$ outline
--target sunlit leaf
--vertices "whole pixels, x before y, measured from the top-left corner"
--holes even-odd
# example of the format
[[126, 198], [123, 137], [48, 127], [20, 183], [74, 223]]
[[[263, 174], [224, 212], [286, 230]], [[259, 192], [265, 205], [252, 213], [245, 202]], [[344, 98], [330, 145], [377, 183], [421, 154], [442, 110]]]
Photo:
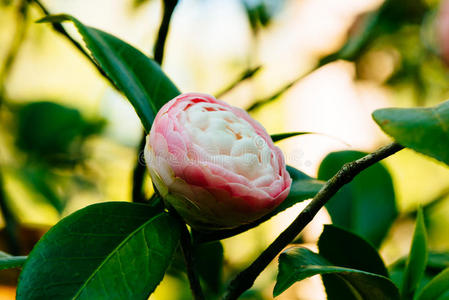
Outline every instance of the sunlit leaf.
[[449, 165], [449, 101], [446, 101], [437, 106], [426, 108], [387, 108], [374, 111], [373, 118], [384, 131], [395, 139], [400, 144], [404, 146], [437, 159]]
[[428, 254], [427, 251], [427, 238], [425, 225], [422, 210], [419, 210], [417, 218], [410, 252], [409, 257], [407, 261], [404, 276], [403, 283], [401, 292], [405, 298], [412, 299], [415, 292], [417, 288], [424, 273], [426, 267]]
[[431, 280], [422, 290], [418, 295], [416, 299], [419, 300], [445, 300], [449, 299], [449, 268], [447, 268]]
[[20, 276], [16, 299], [146, 299], [161, 281], [178, 244], [180, 230], [178, 221], [166, 213], [143, 204], [120, 202], [108, 202], [89, 206], [76, 212], [60, 221], [40, 240], [31, 253]]
[[293, 247], [284, 251], [279, 258], [279, 271], [276, 284], [273, 292], [274, 296], [278, 296], [289, 287], [296, 282], [315, 275], [331, 274], [342, 280], [340, 284], [348, 286], [355, 299], [373, 300], [384, 299], [399, 299], [399, 294], [395, 285], [387, 278], [383, 276], [363, 271], [333, 265], [321, 256], [305, 248], [297, 247]]
[[99, 65], [113, 81], [118, 88], [124, 93], [135, 109], [147, 132], [151, 129], [151, 125], [158, 110], [168, 101], [180, 94], [179, 90], [176, 87], [164, 73], [158, 64], [138, 50], [130, 45], [112, 35], [102, 31], [85, 25], [73, 17], [68, 15], [55, 15], [43, 18], [40, 22], [50, 22], [59, 23], [65, 21], [72, 21], [82, 36], [87, 46], [95, 60]]
[[275, 142], [292, 137], [302, 135], [309, 134], [313, 134], [313, 132], [290, 132], [286, 133], [283, 133], [270, 135], [274, 143]]

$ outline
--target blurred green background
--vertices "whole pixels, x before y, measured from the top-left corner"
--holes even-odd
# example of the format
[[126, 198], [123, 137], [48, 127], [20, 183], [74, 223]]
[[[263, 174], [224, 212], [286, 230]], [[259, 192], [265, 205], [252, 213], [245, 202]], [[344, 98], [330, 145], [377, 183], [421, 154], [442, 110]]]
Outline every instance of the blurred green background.
[[[449, 68], [443, 61], [438, 31], [440, 2], [431, 0], [389, 0], [385, 2], [374, 0], [227, 0], [180, 0], [173, 15], [165, 51], [163, 68], [183, 92], [194, 91], [217, 94], [247, 71], [262, 66], [259, 70], [220, 98], [242, 108], [282, 90], [280, 97], [252, 111], [252, 115], [264, 125], [269, 133], [308, 131], [321, 134], [296, 137], [279, 143], [289, 164], [315, 177], [320, 163], [330, 151], [353, 149], [369, 152], [390, 141], [371, 120], [371, 112], [379, 107], [396, 106], [404, 107], [433, 105], [449, 97]], [[32, 1], [0, 0], [0, 203], [1, 211], [0, 250], [26, 255], [44, 232], [61, 218], [89, 204], [105, 201], [131, 201], [133, 170], [142, 133], [142, 127], [134, 111], [121, 94], [117, 93], [78, 50], [48, 24], [34, 23], [44, 15], [41, 8]], [[418, 204], [424, 205], [431, 249], [435, 251], [449, 251], [449, 240], [446, 232], [449, 225], [449, 170], [440, 163], [409, 150], [405, 150], [384, 161], [392, 176], [400, 215], [381, 247], [383, 257], [389, 265], [408, 252], [413, 228], [414, 212]], [[162, 13], [161, 0], [103, 0], [81, 1], [46, 0], [41, 2], [52, 13], [69, 13], [89, 25], [112, 33], [151, 56]], [[288, 225], [305, 204], [299, 204], [257, 228], [224, 241], [225, 279], [245, 266]], [[172, 271], [157, 290], [151, 299], [190, 299], [185, 277]], [[296, 284], [277, 299], [324, 299], [324, 291], [318, 276]], [[274, 262], [256, 282], [254, 292], [247, 294], [248, 299], [270, 299], [277, 267]], [[331, 222], [328, 214], [323, 210], [301, 237], [301, 241], [313, 248], [323, 224]], [[13, 299], [18, 270], [0, 272], [0, 299]], [[65, 25], [69, 33], [80, 42], [80, 37], [71, 25]], [[150, 179], [146, 178], [145, 189], [148, 197], [152, 192]], [[282, 87], [292, 82], [287, 90]]]

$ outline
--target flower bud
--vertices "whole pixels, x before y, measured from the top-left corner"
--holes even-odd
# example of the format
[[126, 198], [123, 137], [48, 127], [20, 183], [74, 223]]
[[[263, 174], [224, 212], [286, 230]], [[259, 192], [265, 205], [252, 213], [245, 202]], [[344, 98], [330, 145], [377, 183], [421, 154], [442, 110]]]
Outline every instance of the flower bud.
[[243, 110], [229, 105], [209, 95], [196, 93], [186, 93], [175, 98], [163, 106], [156, 116], [145, 147], [145, 157], [151, 178], [162, 197], [194, 228], [211, 230], [231, 228], [254, 221], [272, 210], [286, 198], [290, 189], [291, 179], [286, 169], [283, 155], [279, 148], [275, 146], [264, 128]]

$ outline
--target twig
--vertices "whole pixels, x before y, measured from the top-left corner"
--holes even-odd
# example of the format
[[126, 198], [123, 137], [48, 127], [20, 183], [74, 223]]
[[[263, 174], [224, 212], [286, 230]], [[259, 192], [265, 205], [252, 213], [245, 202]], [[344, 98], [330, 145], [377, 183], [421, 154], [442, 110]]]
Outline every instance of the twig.
[[2, 71], [0, 75], [0, 107], [4, 99], [5, 94], [5, 82], [11, 70], [21, 46], [25, 37], [28, 26], [27, 27], [26, 20], [28, 8], [26, 0], [22, 0], [18, 5], [16, 28], [14, 38], [8, 51], [4, 62]]
[[261, 66], [257, 66], [257, 67], [250, 69], [246, 70], [243, 74], [233, 82], [216, 94], [215, 96], [217, 99], [221, 97], [233, 89], [242, 82], [254, 76], [261, 68]]
[[164, 0], [163, 3], [164, 8], [163, 9], [163, 17], [159, 28], [158, 35], [155, 45], [154, 50], [154, 60], [160, 65], [162, 65], [164, 54], [164, 50], [170, 24], [171, 17], [178, 2], [178, 0]]
[[186, 270], [192, 293], [195, 300], [203, 300], [205, 299], [203, 294], [198, 275], [196, 272], [193, 262], [192, 245], [191, 238], [187, 226], [183, 223], [181, 231], [181, 247], [185, 262], [186, 266]]
[[[165, 45], [170, 23], [171, 17], [175, 8], [177, 4], [178, 0], [164, 0], [163, 3], [164, 6], [163, 11], [163, 17], [160, 25], [157, 39], [155, 44], [154, 51], [154, 60], [160, 65], [162, 65], [164, 55], [164, 51]], [[133, 179], [132, 198], [133, 202], [145, 202], [145, 196], [143, 193], [143, 184], [145, 176], [145, 164], [141, 160], [141, 154], [143, 153], [146, 141], [146, 134], [144, 131], [140, 142], [137, 155], [137, 158], [133, 172]]]
[[368, 14], [365, 19], [364, 28], [359, 33], [349, 37], [348, 41], [337, 51], [320, 59], [314, 68], [295, 79], [270, 96], [256, 101], [246, 110], [248, 111], [252, 111], [276, 99], [288, 90], [300, 80], [315, 70], [327, 64], [341, 59], [348, 60], [353, 60], [367, 47], [369, 39], [375, 34], [375, 29], [377, 28], [379, 17], [389, 6], [390, 1], [384, 1], [381, 7], [375, 11]]
[[262, 106], [271, 102], [275, 100], [280, 96], [290, 89], [293, 86], [301, 80], [310, 74], [318, 68], [316, 67], [315, 67], [301, 75], [295, 79], [285, 85], [280, 89], [276, 92], [270, 96], [256, 100], [256, 101], [246, 109], [249, 113], [250, 112], [257, 109]]
[[[60, 23], [51, 23], [52, 28], [57, 32], [64, 36], [94, 65], [100, 74], [108, 80], [112, 85], [114, 87], [118, 90], [119, 90], [116, 86], [112, 79], [103, 71], [97, 63], [85, 50], [79, 43], [72, 38]], [[30, 1], [34, 1], [44, 14], [46, 16], [47, 16], [51, 15], [47, 8], [38, 0], [32, 0]]]
[[329, 180], [326, 183], [309, 204], [298, 216], [291, 224], [288, 228], [283, 231], [275, 240], [251, 265], [241, 272], [231, 281], [224, 299], [229, 300], [237, 299], [241, 294], [252, 286], [256, 278], [279, 253], [297, 236], [314, 217], [318, 212], [343, 186], [351, 181], [355, 176], [368, 167], [391, 155], [404, 148], [396, 143], [392, 143], [377, 150], [355, 161], [346, 164]]
[[146, 199], [145, 195], [143, 191], [143, 185], [145, 177], [145, 163], [142, 159], [144, 149], [146, 142], [146, 135], [144, 131], [142, 138], [138, 147], [139, 152], [137, 154], [137, 158], [133, 172], [132, 200], [134, 202], [141, 203], [145, 203]]

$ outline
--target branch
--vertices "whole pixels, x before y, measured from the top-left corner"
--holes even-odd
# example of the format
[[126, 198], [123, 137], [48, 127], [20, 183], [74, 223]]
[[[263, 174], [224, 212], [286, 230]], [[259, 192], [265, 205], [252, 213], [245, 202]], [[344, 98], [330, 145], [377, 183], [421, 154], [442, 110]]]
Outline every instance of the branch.
[[[51, 25], [54, 30], [62, 35], [68, 39], [81, 53], [82, 54], [94, 65], [100, 74], [108, 80], [116, 89], [120, 91], [116, 86], [112, 79], [104, 72], [93, 58], [86, 52], [82, 46], [69, 35], [63, 26], [59, 23], [51, 23]], [[38, 0], [32, 0], [30, 1], [34, 1], [41, 10], [45, 16], [47, 16], [51, 15], [47, 8]]]
[[143, 182], [144, 184], [146, 166], [144, 160], [142, 160], [145, 146], [146, 142], [146, 135], [144, 131], [142, 138], [138, 147], [137, 159], [134, 167], [133, 174], [132, 197], [133, 202], [141, 203], [145, 203], [146, 199], [145, 195], [143, 191]]
[[348, 183], [363, 170], [385, 158], [392, 155], [404, 148], [396, 143], [392, 143], [377, 150], [355, 161], [346, 164], [329, 180], [326, 183], [309, 204], [298, 216], [291, 224], [288, 228], [283, 231], [275, 240], [251, 265], [241, 272], [231, 281], [224, 299], [229, 300], [237, 299], [241, 294], [252, 286], [257, 277], [268, 265], [312, 220], [318, 212], [344, 185]]
[[0, 75], [0, 107], [4, 99], [5, 94], [5, 82], [11, 70], [21, 46], [25, 37], [26, 33], [28, 27], [26, 23], [26, 19], [28, 14], [27, 0], [23, 0], [18, 4], [17, 15], [16, 30], [14, 34], [14, 38], [8, 51], [4, 62], [2, 71]]
[[257, 109], [262, 106], [271, 102], [275, 100], [287, 91], [293, 86], [301, 80], [310, 74], [318, 68], [316, 67], [315, 67], [310, 70], [303, 74], [302, 74], [298, 77], [285, 85], [279, 90], [270, 96], [256, 100], [256, 101], [246, 109], [249, 113], [250, 112]]
[[[178, 0], [163, 0], [163, 17], [159, 28], [158, 35], [155, 45], [154, 50], [154, 60], [160, 65], [162, 65], [164, 54], [164, 50], [169, 28], [171, 17], [177, 4]], [[146, 133], [143, 131], [143, 135], [139, 145], [137, 156], [137, 160], [133, 172], [133, 176], [132, 199], [133, 202], [146, 202], [145, 196], [143, 192], [143, 184], [145, 176], [145, 163], [141, 161], [141, 156], [144, 150], [146, 142]]]
[[243, 81], [252, 77], [261, 69], [261, 66], [257, 66], [257, 67], [249, 69], [248, 69], [243, 73], [242, 73], [240, 77], [219, 92], [215, 95], [215, 98], [220, 98], [225, 94], [232, 90], [233, 89]]
[[169, 29], [171, 17], [178, 2], [178, 0], [163, 0], [163, 17], [159, 28], [158, 35], [155, 45], [154, 50], [154, 60], [160, 65], [162, 65], [164, 54], [164, 50]]
[[181, 235], [181, 247], [185, 262], [186, 266], [186, 270], [189, 281], [192, 294], [195, 300], [203, 300], [205, 299], [203, 294], [198, 275], [196, 272], [193, 262], [192, 247], [191, 238], [188, 230], [184, 222], [181, 220], [182, 224]]

